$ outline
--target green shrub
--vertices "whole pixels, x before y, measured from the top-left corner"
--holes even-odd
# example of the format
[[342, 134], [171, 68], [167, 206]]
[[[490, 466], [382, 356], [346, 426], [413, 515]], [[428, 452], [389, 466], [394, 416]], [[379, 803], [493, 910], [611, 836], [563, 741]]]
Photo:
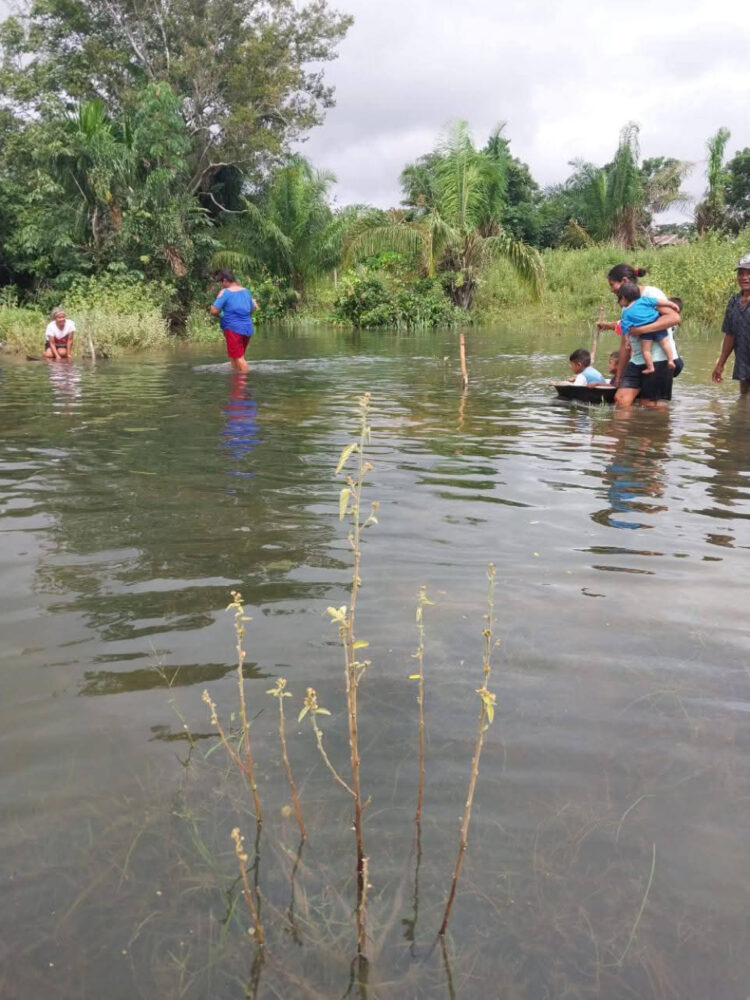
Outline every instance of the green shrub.
[[451, 304], [437, 280], [428, 278], [409, 280], [385, 268], [367, 266], [345, 273], [340, 283], [338, 293], [334, 301], [334, 317], [357, 328], [390, 327], [409, 329], [450, 325], [458, 321], [458, 312]]
[[188, 313], [183, 334], [185, 340], [195, 343], [206, 343], [218, 341], [220, 334], [220, 328], [216, 319], [212, 317], [206, 309], [195, 309]]

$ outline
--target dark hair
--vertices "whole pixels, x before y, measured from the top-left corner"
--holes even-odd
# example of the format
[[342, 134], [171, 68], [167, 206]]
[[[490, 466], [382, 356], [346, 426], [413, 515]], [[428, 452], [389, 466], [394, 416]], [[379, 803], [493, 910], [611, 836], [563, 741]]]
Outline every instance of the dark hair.
[[677, 308], [681, 314], [683, 310], [683, 302], [681, 298], [674, 296], [676, 297], [671, 297], [667, 300], [674, 304]]
[[573, 351], [569, 357], [570, 362], [579, 363], [588, 368], [591, 363], [591, 356], [589, 351], [584, 348], [580, 348]]
[[625, 281], [620, 287], [618, 291], [618, 300], [623, 300], [628, 303], [632, 303], [638, 300], [641, 296], [640, 288], [636, 283]]
[[609, 357], [610, 361], [613, 357], [619, 357], [619, 350], [614, 350], [610, 353]]
[[609, 281], [627, 281], [636, 283], [638, 278], [643, 277], [648, 274], [648, 270], [644, 268], [634, 268], [633, 266], [622, 263], [614, 266], [608, 273], [607, 277]]
[[231, 270], [227, 269], [221, 269], [214, 274], [214, 280], [221, 282], [222, 281], [226, 281], [232, 283], [236, 282], [236, 278], [234, 274]]

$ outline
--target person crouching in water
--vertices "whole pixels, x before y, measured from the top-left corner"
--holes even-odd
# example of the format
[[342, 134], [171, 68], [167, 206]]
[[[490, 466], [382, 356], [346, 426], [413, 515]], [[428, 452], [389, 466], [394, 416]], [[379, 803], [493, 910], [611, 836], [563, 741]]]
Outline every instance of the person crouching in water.
[[652, 374], [655, 370], [652, 355], [651, 345], [653, 341], [658, 341], [667, 358], [669, 369], [675, 369], [674, 351], [666, 330], [658, 333], [636, 334], [632, 328], [646, 326], [658, 320], [662, 310], [673, 310], [675, 306], [667, 299], [659, 299], [643, 296], [637, 284], [632, 282], [625, 282], [619, 287], [618, 302], [623, 311], [620, 319], [622, 335], [639, 336], [641, 348], [645, 364], [642, 374]]
[[42, 357], [49, 360], [61, 360], [70, 358], [72, 354], [75, 325], [73, 321], [66, 318], [65, 310], [59, 307], [52, 310], [50, 317], [51, 321], [47, 326], [45, 332], [45, 344]]
[[569, 379], [574, 385], [583, 386], [598, 383], [602, 383], [605, 381], [603, 375], [591, 365], [591, 356], [589, 351], [583, 348], [581, 348], [572, 352], [569, 358], [570, 365], [574, 374], [573, 378]]

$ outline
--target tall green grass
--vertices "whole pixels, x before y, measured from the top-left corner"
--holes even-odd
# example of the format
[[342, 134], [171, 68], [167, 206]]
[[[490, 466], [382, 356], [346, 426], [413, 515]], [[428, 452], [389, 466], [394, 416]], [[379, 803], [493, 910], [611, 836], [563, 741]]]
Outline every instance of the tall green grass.
[[611, 267], [622, 261], [649, 269], [646, 282], [661, 287], [667, 294], [681, 297], [684, 302], [684, 316], [694, 324], [713, 326], [720, 325], [728, 297], [736, 290], [735, 269], [738, 259], [750, 250], [750, 230], [735, 238], [727, 239], [710, 236], [683, 246], [624, 251], [621, 246], [609, 244], [575, 250], [561, 248], [544, 251], [546, 281], [541, 297], [536, 301], [530, 292], [518, 279], [507, 262], [499, 260], [486, 277], [477, 296], [473, 320], [479, 324], [508, 319], [522, 310], [524, 318], [548, 325], [574, 320], [593, 321], [601, 305], [605, 306], [608, 318], [615, 318], [617, 310], [605, 277]]
[[[164, 290], [158, 285], [135, 282], [107, 275], [100, 278], [95, 277], [79, 280], [58, 302], [76, 324], [75, 355], [88, 354], [89, 336], [99, 357], [111, 357], [124, 352], [160, 347], [167, 344], [169, 335], [164, 313], [166, 303]], [[0, 338], [9, 351], [38, 355], [43, 348], [44, 331], [50, 317], [39, 308], [22, 308], [10, 301], [0, 305]]]

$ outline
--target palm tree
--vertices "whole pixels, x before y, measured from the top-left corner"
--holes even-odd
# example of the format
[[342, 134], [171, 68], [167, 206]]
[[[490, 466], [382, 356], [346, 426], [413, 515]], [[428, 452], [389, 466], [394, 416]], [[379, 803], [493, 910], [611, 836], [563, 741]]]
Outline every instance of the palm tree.
[[721, 230], [727, 226], [727, 215], [725, 201], [725, 189], [727, 174], [724, 165], [725, 150], [732, 133], [726, 128], [722, 126], [706, 143], [708, 153], [706, 174], [708, 182], [708, 187], [704, 198], [696, 208], [695, 215], [696, 226], [700, 236], [711, 230]]
[[259, 203], [245, 199], [243, 213], [220, 230], [219, 241], [224, 247], [213, 256], [212, 263], [215, 267], [227, 266], [248, 273], [264, 270], [288, 283], [300, 299], [311, 280], [336, 266], [341, 255], [342, 235], [346, 222], [345, 214], [335, 215], [327, 202], [328, 191], [335, 178], [330, 172], [316, 171], [304, 157], [295, 154], [275, 173]]
[[622, 129], [617, 150], [611, 163], [602, 168], [580, 161], [573, 162], [576, 169], [564, 188], [574, 206], [575, 237], [587, 236], [594, 241], [613, 240], [633, 249], [647, 234], [652, 213], [661, 212], [673, 204], [684, 203], [690, 199], [681, 190], [680, 185], [692, 165], [684, 160], [654, 158], [640, 165], [639, 126], [631, 122]]
[[107, 229], [118, 229], [122, 223], [121, 189], [133, 166], [130, 148], [111, 120], [105, 103], [98, 98], [81, 103], [74, 114], [70, 115], [64, 123], [62, 149], [54, 158], [54, 170], [63, 188], [77, 207], [78, 217], [78, 234], [83, 242], [87, 242], [90, 236], [96, 249], [100, 247]]
[[[510, 260], [520, 277], [538, 290], [542, 279], [542, 261], [536, 249], [513, 239], [505, 233], [498, 219], [502, 165], [488, 154], [476, 151], [466, 122], [458, 121], [451, 126], [433, 154], [418, 163], [429, 168], [429, 174], [409, 167], [401, 177], [408, 197], [416, 211], [409, 212], [374, 213], [360, 220], [349, 233], [346, 246], [346, 257], [353, 260], [389, 249], [415, 256], [423, 273], [432, 276], [439, 272], [445, 275], [447, 289], [453, 303], [468, 311], [473, 303], [478, 281], [490, 262], [500, 256]], [[415, 189], [421, 200], [415, 205]]]

